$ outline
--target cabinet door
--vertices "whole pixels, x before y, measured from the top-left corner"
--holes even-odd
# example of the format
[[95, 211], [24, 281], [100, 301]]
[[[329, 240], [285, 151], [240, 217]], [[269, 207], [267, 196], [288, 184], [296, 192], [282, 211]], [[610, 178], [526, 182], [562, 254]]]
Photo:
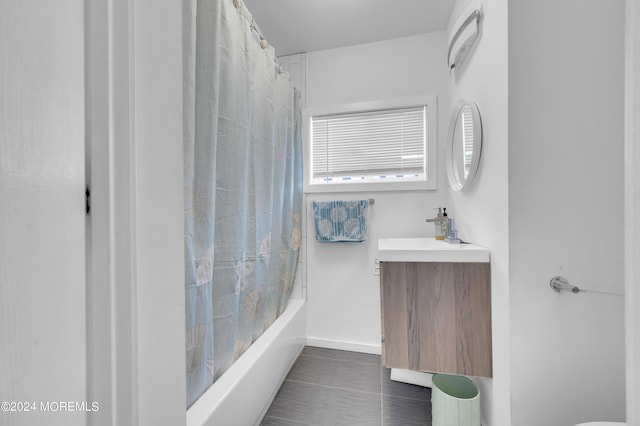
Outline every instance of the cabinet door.
[[0, 425], [86, 425], [87, 419], [83, 413], [64, 410], [42, 410], [39, 405], [64, 401], [93, 401], [87, 397], [86, 365], [85, 222], [85, 118], [84, 5], [82, 0], [55, 1], [37, 0], [1, 0], [0, 5], [0, 341], [0, 401], [13, 401], [28, 412], [0, 412]]
[[383, 362], [386, 367], [399, 368], [421, 371], [449, 373], [492, 377], [491, 314], [490, 268], [488, 263], [381, 262], [382, 346]]

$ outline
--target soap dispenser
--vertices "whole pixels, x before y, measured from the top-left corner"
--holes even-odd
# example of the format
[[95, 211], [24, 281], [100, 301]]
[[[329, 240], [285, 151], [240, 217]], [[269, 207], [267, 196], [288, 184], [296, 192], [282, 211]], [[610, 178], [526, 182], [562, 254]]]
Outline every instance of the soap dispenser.
[[435, 240], [444, 240], [446, 235], [447, 221], [447, 217], [446, 208], [439, 207], [437, 216], [433, 219], [427, 219], [427, 222], [433, 222], [435, 226]]
[[446, 211], [446, 206], [443, 210], [442, 219], [443, 219], [440, 223], [442, 235], [445, 240], [448, 233], [448, 223], [449, 225], [448, 215]]

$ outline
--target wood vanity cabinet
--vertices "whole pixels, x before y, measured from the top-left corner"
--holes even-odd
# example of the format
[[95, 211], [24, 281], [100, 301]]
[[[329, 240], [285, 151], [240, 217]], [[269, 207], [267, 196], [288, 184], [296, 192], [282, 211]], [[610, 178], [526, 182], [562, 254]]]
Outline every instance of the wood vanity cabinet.
[[382, 314], [382, 363], [388, 368], [397, 368], [421, 371], [492, 377], [491, 289], [490, 263], [416, 262], [386, 262], [380, 262]]

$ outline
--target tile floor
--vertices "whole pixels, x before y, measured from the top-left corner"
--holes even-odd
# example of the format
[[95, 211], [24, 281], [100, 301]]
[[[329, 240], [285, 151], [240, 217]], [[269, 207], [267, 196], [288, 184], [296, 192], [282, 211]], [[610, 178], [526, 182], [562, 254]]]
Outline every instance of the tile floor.
[[306, 346], [295, 363], [260, 425], [267, 426], [349, 425], [386, 426], [431, 425], [431, 389], [398, 382], [390, 381], [390, 370], [381, 366], [381, 359], [379, 355], [374, 355]]

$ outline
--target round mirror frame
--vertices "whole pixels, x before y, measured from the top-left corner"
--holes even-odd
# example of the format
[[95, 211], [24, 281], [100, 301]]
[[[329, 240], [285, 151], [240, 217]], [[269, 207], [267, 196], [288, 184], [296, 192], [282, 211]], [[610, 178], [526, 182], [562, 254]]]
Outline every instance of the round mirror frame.
[[[448, 178], [451, 188], [455, 191], [460, 191], [469, 187], [475, 176], [479, 165], [482, 148], [482, 123], [478, 107], [475, 103], [467, 100], [460, 100], [456, 105], [452, 112], [450, 120], [448, 138], [446, 152], [446, 166]], [[463, 108], [469, 107], [472, 115], [473, 129], [473, 149], [469, 171], [466, 178], [460, 176], [455, 163], [457, 160], [453, 155], [455, 143], [454, 139], [456, 127], [461, 119]]]

